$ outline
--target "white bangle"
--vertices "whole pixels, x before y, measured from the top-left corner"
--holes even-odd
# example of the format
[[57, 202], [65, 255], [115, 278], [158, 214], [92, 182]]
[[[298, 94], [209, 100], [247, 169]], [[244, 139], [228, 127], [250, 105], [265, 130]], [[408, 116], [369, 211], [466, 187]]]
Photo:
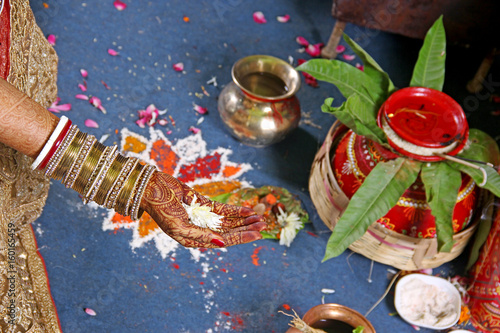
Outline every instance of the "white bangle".
[[56, 127], [49, 138], [49, 139], [44, 146], [40, 153], [36, 158], [31, 167], [33, 171], [34, 170], [40, 165], [45, 158], [49, 152], [62, 131], [69, 120], [66, 116], [62, 116], [59, 121]]

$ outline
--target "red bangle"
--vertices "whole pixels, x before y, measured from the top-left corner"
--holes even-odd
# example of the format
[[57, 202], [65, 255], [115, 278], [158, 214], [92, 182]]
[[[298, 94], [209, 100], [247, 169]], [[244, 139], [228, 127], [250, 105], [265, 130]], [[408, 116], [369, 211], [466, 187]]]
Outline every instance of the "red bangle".
[[72, 124], [71, 120], [68, 120], [68, 121], [63, 129], [55, 141], [52, 147], [49, 151], [47, 155], [44, 159], [40, 164], [38, 168], [38, 169], [43, 170], [46, 166], [54, 154], [57, 149], [60, 145], [64, 139], [70, 128]]

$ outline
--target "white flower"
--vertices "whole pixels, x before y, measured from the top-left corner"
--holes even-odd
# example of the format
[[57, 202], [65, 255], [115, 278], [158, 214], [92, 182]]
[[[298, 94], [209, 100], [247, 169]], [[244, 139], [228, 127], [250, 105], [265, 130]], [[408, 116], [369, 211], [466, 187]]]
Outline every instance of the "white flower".
[[208, 228], [215, 231], [218, 231], [222, 222], [221, 220], [223, 216], [214, 213], [210, 211], [210, 207], [206, 206], [202, 206], [198, 203], [196, 203], [196, 195], [194, 195], [191, 205], [189, 205], [182, 203], [189, 217], [191, 223], [197, 226], [204, 228]]
[[278, 223], [281, 225], [280, 238], [279, 245], [286, 245], [288, 248], [294, 239], [296, 235], [298, 230], [302, 228], [303, 224], [300, 220], [298, 215], [292, 211], [289, 215], [282, 210], [281, 207], [278, 207], [279, 213], [277, 216]]

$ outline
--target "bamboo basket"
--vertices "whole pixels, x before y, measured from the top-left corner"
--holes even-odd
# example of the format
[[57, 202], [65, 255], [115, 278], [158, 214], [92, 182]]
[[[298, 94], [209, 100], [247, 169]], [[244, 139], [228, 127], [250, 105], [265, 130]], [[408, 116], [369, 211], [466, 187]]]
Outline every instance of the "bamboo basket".
[[[471, 224], [461, 232], [454, 235], [455, 244], [450, 253], [437, 252], [437, 240], [433, 238], [416, 238], [401, 234], [386, 228], [378, 223], [373, 223], [362, 237], [349, 246], [351, 250], [375, 261], [392, 266], [401, 270], [417, 270], [427, 268], [435, 268], [458, 257], [463, 251], [477, 228], [481, 216], [477, 216]], [[311, 197], [321, 219], [332, 231], [349, 202], [349, 198], [342, 191], [337, 182], [331, 166], [332, 154], [343, 134], [349, 129], [337, 120], [330, 129], [322, 146], [316, 155], [311, 169], [309, 181], [309, 189]]]

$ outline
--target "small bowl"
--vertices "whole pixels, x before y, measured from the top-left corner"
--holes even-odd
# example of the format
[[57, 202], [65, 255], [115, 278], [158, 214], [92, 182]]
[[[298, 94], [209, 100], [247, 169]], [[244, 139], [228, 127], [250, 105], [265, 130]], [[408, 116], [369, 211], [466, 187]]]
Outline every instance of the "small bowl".
[[[436, 330], [441, 330], [452, 327], [454, 325], [458, 322], [460, 316], [461, 306], [461, 299], [458, 290], [448, 281], [442, 278], [428, 275], [420, 274], [409, 274], [405, 276], [398, 281], [395, 291], [395, 307], [401, 318], [413, 325]], [[437, 287], [438, 292], [445, 292], [448, 296], [453, 309], [448, 319], [442, 323], [427, 324], [420, 321], [408, 318], [405, 314], [406, 310], [405, 305], [403, 302], [403, 298], [408, 291], [404, 288], [410, 284], [408, 283], [414, 283], [413, 280], [417, 280], [431, 286]], [[421, 293], [418, 295], [421, 297], [425, 297], [424, 292], [425, 285], [423, 285]], [[414, 312], [419, 309], [413, 309], [412, 312]]]

